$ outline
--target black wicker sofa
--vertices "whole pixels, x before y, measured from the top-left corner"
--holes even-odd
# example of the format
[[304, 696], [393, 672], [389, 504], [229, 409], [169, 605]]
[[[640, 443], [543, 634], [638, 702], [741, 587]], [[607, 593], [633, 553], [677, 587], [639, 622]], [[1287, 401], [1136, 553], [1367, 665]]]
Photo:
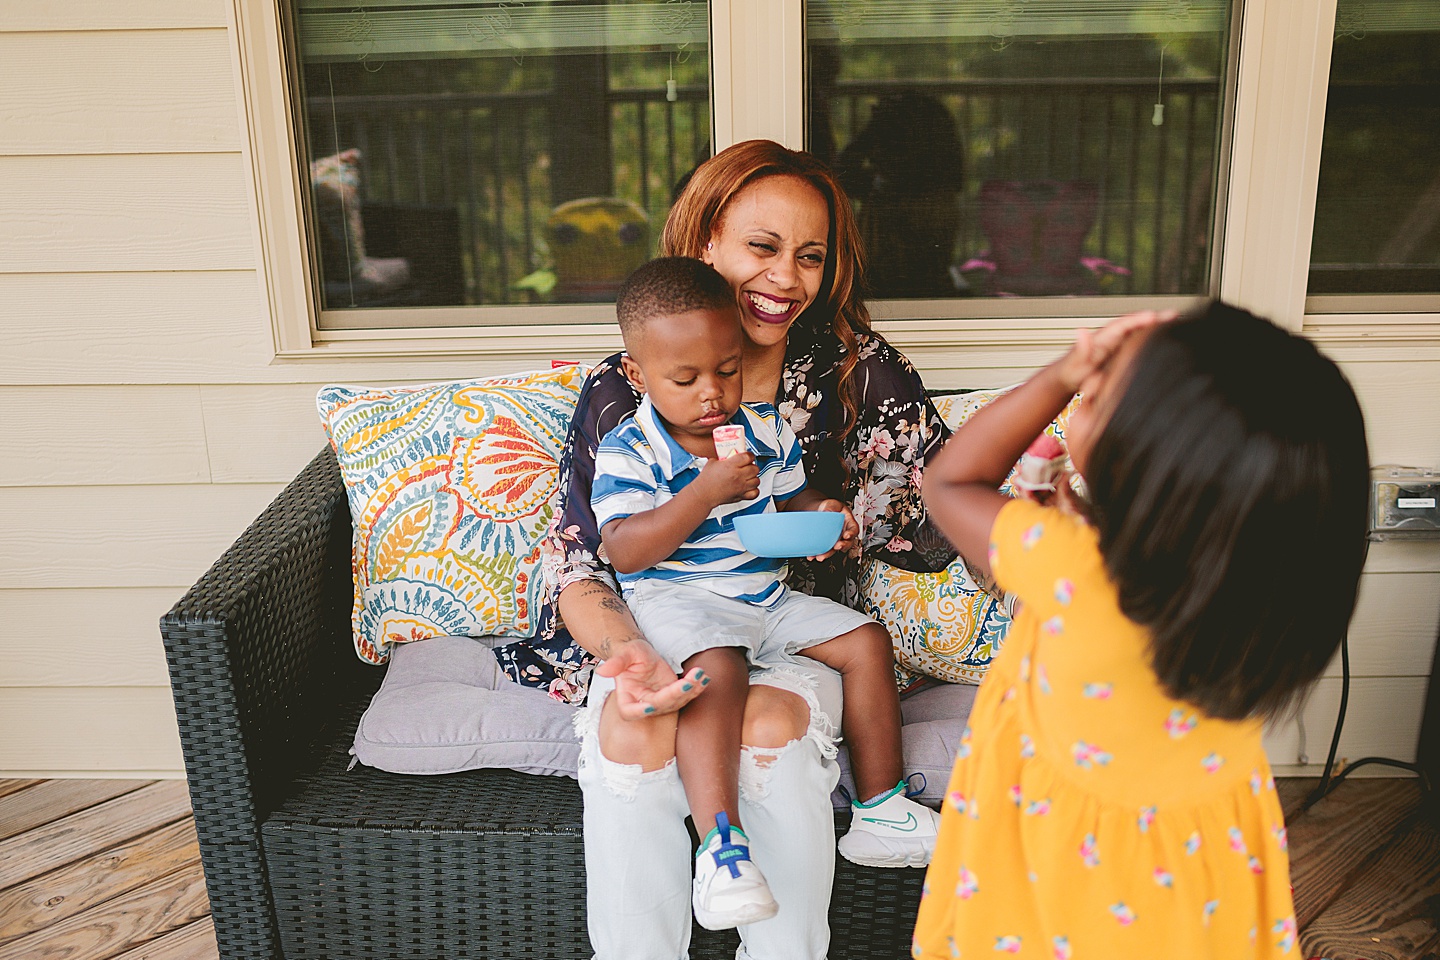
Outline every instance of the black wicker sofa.
[[[580, 791], [571, 779], [491, 769], [428, 777], [393, 775], [349, 762], [355, 726], [384, 672], [358, 662], [350, 639], [351, 521], [336, 460], [328, 448], [314, 459], [161, 621], [206, 879], [221, 958], [421, 960], [460, 958], [582, 958], [591, 955], [585, 930]], [[831, 912], [833, 958], [899, 959], [907, 949], [924, 872], [864, 868], [839, 860]], [[690, 952], [696, 960], [734, 956], [734, 931], [717, 934], [697, 928]]]

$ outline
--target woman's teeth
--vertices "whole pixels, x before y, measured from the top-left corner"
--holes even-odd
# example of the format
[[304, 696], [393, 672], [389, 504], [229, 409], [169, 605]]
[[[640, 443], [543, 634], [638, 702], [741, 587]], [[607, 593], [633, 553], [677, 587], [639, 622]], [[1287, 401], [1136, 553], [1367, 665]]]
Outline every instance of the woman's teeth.
[[751, 293], [747, 295], [750, 301], [760, 312], [773, 316], [782, 316], [790, 310], [790, 303], [780, 303], [758, 295]]

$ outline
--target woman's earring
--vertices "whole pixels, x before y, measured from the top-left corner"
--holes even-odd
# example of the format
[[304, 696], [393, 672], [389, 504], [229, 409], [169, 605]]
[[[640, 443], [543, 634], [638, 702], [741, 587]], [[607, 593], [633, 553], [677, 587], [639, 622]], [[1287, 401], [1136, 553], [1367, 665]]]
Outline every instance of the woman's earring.
[[705, 248], [707, 252], [713, 250], [713, 241], [707, 243]]

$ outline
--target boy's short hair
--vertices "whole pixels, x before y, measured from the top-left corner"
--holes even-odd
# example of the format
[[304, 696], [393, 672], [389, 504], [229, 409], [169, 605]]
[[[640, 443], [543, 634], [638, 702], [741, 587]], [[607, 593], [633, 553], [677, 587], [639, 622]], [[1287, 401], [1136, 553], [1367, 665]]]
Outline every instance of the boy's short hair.
[[701, 309], [738, 310], [734, 292], [728, 282], [711, 266], [698, 259], [687, 257], [660, 257], [643, 264], [628, 276], [618, 290], [616, 307], [621, 333], [628, 348], [647, 323], [654, 319], [682, 314]]

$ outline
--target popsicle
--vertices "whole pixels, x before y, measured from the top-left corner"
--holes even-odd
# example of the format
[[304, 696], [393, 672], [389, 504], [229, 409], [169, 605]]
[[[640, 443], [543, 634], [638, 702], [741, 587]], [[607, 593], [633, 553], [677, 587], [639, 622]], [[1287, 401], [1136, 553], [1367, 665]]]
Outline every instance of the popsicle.
[[1058, 481], [1062, 474], [1067, 456], [1063, 446], [1051, 435], [1041, 433], [1020, 458], [1018, 471], [1012, 482], [1015, 487], [1028, 492], [1054, 492]]
[[724, 459], [734, 454], [746, 452], [748, 448], [745, 439], [743, 425], [735, 424], [724, 424], [713, 429], [717, 459]]

